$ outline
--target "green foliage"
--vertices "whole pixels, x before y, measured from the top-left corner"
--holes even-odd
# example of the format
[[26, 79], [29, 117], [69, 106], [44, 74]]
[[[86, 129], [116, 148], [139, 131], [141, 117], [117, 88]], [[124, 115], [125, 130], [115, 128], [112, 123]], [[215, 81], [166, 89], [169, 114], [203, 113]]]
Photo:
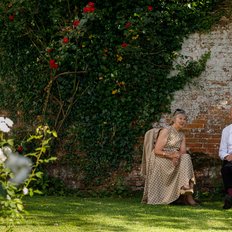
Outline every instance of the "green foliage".
[[81, 170], [85, 172], [89, 185], [99, 184], [124, 161], [127, 168], [133, 160], [134, 148], [139, 138], [150, 126], [151, 122], [160, 118], [161, 113], [169, 111], [171, 101], [175, 91], [180, 89], [203, 71], [209, 54], [204, 55], [200, 60], [187, 63], [185, 67], [178, 67], [180, 73], [173, 77], [167, 77], [173, 67], [173, 60], [177, 58], [183, 39], [190, 33], [201, 28], [208, 29], [218, 17], [209, 15], [217, 1], [183, 1], [179, 0], [165, 1], [154, 0], [150, 1], [129, 1], [121, 0], [116, 2], [102, 1], [93, 2], [67, 1], [62, 0], [46, 1], [25, 0], [21, 1], [5, 1], [0, 4], [1, 19], [0, 28], [0, 75], [1, 79], [0, 96], [2, 100], [0, 107], [22, 112], [32, 125], [33, 115], [41, 115], [46, 122], [59, 133], [59, 137], [64, 140], [72, 134], [72, 151], [77, 150], [86, 154], [71, 163], [81, 166]]
[[43, 176], [31, 185], [34, 189], [38, 189], [41, 191], [41, 195], [48, 196], [59, 196], [70, 195], [70, 191], [65, 185], [63, 181], [59, 178], [57, 178], [53, 177], [46, 172], [47, 168], [46, 166], [46, 168], [42, 168], [43, 172]]

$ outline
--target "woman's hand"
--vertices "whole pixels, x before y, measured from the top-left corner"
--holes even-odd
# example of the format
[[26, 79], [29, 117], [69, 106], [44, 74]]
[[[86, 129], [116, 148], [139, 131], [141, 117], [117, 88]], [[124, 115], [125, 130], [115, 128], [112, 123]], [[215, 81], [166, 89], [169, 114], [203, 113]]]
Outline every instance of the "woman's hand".
[[179, 164], [181, 155], [180, 153], [176, 151], [177, 152], [173, 152], [172, 157], [172, 161], [174, 166], [177, 166]]

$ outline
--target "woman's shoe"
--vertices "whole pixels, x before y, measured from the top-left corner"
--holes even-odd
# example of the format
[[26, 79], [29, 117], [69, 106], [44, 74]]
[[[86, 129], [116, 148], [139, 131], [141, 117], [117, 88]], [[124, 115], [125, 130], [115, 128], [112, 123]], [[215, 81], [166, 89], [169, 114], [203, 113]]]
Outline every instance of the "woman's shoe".
[[187, 194], [193, 194], [193, 189], [192, 188], [188, 188], [182, 187], [180, 191], [181, 196], [182, 195]]

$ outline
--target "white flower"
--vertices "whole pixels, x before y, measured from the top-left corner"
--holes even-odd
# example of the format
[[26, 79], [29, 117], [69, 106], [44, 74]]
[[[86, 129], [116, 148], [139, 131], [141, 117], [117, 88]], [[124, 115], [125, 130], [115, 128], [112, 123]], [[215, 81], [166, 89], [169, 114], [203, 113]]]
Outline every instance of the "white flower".
[[0, 163], [3, 163], [7, 158], [4, 154], [1, 148], [0, 149]]
[[23, 194], [26, 195], [27, 195], [29, 191], [28, 192], [28, 188], [24, 187], [23, 190]]
[[12, 154], [12, 151], [10, 147], [6, 146], [5, 145], [2, 149], [3, 153], [8, 157]]
[[6, 117], [0, 117], [0, 130], [3, 132], [9, 132], [14, 123], [13, 122], [12, 120]]
[[12, 127], [14, 123], [13, 122], [12, 120], [6, 117], [5, 118], [5, 123], [10, 127]]
[[17, 185], [23, 183], [28, 177], [32, 168], [32, 162], [30, 158], [19, 155], [17, 152], [12, 152], [11, 148], [7, 146], [6, 146], [2, 148], [2, 149], [7, 158], [5, 162], [5, 166], [11, 170], [14, 175], [9, 181]]
[[6, 132], [6, 133], [10, 131], [10, 129], [5, 123], [1, 122], [0, 123], [0, 129], [2, 132]]

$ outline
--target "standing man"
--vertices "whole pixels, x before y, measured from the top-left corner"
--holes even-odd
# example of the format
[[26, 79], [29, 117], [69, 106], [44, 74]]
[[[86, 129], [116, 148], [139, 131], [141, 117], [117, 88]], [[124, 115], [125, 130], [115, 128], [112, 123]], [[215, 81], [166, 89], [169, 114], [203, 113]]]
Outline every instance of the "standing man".
[[[226, 194], [225, 196], [223, 209], [230, 209], [232, 206], [232, 124], [231, 124], [224, 128], [222, 132], [220, 145], [219, 152], [219, 156], [222, 161], [222, 166], [221, 171], [224, 187]], [[232, 121], [232, 108], [231, 106], [229, 113], [229, 115]]]

